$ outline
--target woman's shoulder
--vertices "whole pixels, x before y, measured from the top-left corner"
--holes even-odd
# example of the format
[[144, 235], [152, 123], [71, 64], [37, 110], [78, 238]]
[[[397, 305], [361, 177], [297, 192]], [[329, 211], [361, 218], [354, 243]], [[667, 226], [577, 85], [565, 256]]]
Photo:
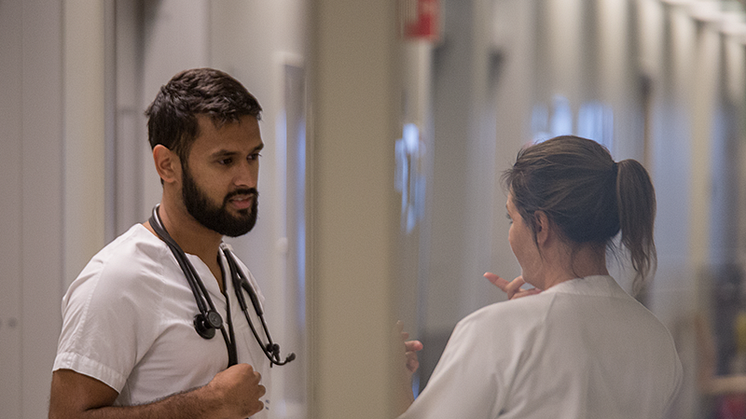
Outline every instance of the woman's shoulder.
[[494, 303], [479, 309], [465, 317], [457, 325], [457, 329], [478, 329], [484, 331], [491, 331], [502, 336], [519, 332], [522, 334], [528, 331], [544, 328], [546, 318], [551, 309], [555, 295], [542, 293], [516, 299]]
[[555, 296], [549, 293], [540, 293], [510, 300], [502, 301], [490, 304], [475, 311], [469, 316], [481, 317], [502, 316], [507, 314], [511, 315], [521, 313], [533, 313], [545, 307], [550, 306]]

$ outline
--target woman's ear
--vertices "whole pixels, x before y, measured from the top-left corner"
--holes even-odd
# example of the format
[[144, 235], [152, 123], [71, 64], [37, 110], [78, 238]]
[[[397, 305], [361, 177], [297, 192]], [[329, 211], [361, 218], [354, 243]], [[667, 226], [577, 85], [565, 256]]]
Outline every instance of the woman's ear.
[[165, 146], [158, 144], [153, 149], [153, 157], [156, 169], [163, 183], [172, 183], [180, 180], [181, 176], [180, 177], [181, 166], [179, 157], [173, 152]]
[[550, 221], [546, 213], [542, 211], [536, 211], [534, 214], [536, 239], [538, 244], [541, 245], [546, 242], [550, 235], [551, 228]]

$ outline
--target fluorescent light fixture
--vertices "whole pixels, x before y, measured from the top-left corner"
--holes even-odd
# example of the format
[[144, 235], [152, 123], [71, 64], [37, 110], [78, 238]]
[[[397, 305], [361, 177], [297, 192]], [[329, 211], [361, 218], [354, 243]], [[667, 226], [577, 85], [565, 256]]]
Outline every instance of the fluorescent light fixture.
[[667, 4], [674, 6], [687, 6], [692, 3], [694, 3], [694, 0], [661, 0], [662, 3]]
[[723, 17], [721, 23], [720, 29], [722, 33], [731, 36], [746, 36], [746, 22], [744, 22], [744, 17], [742, 13], [738, 12], [727, 12], [723, 13]]
[[720, 9], [720, 2], [715, 0], [702, 0], [689, 3], [688, 9], [690, 16], [695, 19], [707, 23], [718, 23], [724, 20], [724, 14]]

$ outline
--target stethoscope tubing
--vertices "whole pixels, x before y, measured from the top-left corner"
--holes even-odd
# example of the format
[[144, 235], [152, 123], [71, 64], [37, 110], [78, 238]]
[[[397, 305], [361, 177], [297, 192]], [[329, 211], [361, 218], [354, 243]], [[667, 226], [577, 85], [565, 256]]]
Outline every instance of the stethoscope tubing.
[[[230, 270], [235, 294], [246, 319], [255, 338], [262, 350], [270, 361], [270, 365], [284, 365], [295, 359], [295, 354], [291, 353], [283, 362], [280, 357], [279, 346], [273, 342], [266, 322], [264, 318], [262, 306], [254, 289], [239, 266], [229, 246], [223, 243], [221, 249], [227, 261]], [[151, 226], [158, 236], [167, 244], [182, 270], [193, 293], [200, 313], [205, 317], [210, 312], [218, 313], [204, 285], [191, 262], [187, 258], [185, 253], [167, 232], [159, 216], [159, 204], [152, 209]], [[248, 313], [248, 307], [243, 292], [248, 294], [268, 342], [265, 347]], [[229, 358], [229, 365], [235, 364], [235, 339], [232, 328], [229, 337], [221, 320], [219, 328], [228, 348]]]
[[[210, 312], [218, 313], [202, 281], [196, 273], [196, 270], [186, 256], [185, 252], [181, 248], [170, 235], [165, 228], [160, 218], [158, 204], [153, 209], [151, 220], [156, 222], [150, 224], [158, 236], [167, 244], [184, 274], [195, 298], [196, 303], [200, 312], [205, 316]], [[219, 329], [226, 343], [229, 357], [229, 365], [235, 364], [235, 350], [231, 351], [231, 349], [234, 345], [234, 341], [226, 331], [221, 318]]]

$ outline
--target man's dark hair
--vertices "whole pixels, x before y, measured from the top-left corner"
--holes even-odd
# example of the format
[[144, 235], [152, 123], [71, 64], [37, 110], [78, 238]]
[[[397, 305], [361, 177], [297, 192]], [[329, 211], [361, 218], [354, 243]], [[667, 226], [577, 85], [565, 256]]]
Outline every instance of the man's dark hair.
[[165, 85], [161, 87], [156, 97], [144, 114], [148, 117], [148, 139], [152, 149], [159, 143], [177, 154], [185, 165], [192, 144], [198, 135], [198, 124], [196, 114], [208, 115], [217, 128], [226, 123], [238, 121], [240, 117], [247, 115], [253, 116], [259, 119], [262, 109], [255, 97], [238, 81], [224, 72], [209, 68], [198, 68], [184, 71], [177, 74]]

